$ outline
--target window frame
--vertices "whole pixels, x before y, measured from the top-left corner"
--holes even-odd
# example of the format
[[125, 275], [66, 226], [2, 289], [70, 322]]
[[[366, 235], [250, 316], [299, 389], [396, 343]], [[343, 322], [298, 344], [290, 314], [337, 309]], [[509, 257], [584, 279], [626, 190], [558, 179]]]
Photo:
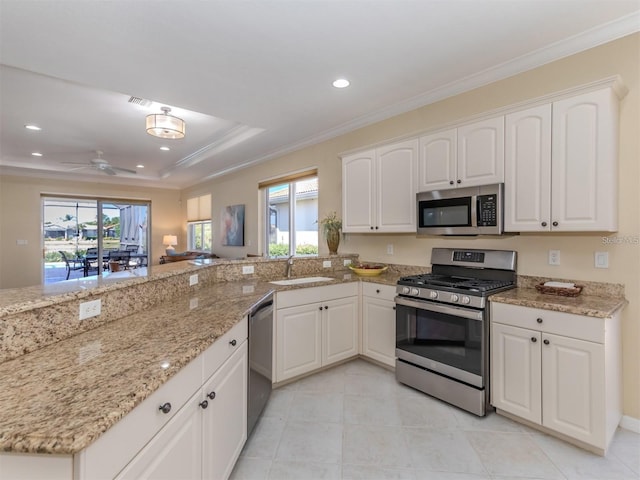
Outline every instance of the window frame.
[[[187, 251], [194, 251], [211, 253], [213, 249], [213, 224], [211, 219], [206, 220], [188, 221], [187, 224]], [[195, 229], [198, 225], [201, 226], [200, 240], [202, 247], [199, 249], [195, 247], [194, 234]], [[210, 236], [208, 244], [212, 246], [208, 249], [204, 248], [207, 244], [205, 236], [205, 225], [209, 225]]]
[[[301, 181], [315, 179], [317, 183], [319, 180], [317, 170], [303, 172], [305, 174], [294, 174], [282, 177], [266, 182], [260, 182], [259, 187], [263, 190], [262, 197], [264, 204], [263, 212], [264, 226], [261, 233], [263, 247], [263, 251], [268, 258], [285, 258], [281, 256], [269, 256], [271, 218], [273, 214], [270, 203], [270, 188], [280, 186], [288, 186], [288, 256], [292, 256], [296, 255], [297, 243], [296, 212], [297, 197], [297, 183]], [[308, 257], [317, 257], [318, 253], [311, 253], [298, 255]], [[317, 224], [318, 205], [316, 205], [316, 222]], [[319, 231], [318, 234], [318, 245], [317, 246], [319, 251]], [[276, 219], [279, 213], [275, 212]]]

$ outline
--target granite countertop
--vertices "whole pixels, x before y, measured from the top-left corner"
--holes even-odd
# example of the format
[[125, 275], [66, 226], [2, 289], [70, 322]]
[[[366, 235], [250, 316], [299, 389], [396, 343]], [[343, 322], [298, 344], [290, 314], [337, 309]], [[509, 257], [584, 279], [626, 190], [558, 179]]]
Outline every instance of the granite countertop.
[[543, 294], [532, 288], [517, 288], [495, 294], [490, 297], [490, 302], [510, 304], [528, 307], [537, 308], [573, 314], [603, 318], [611, 317], [616, 311], [626, 305], [627, 301], [625, 298], [615, 297], [607, 297], [592, 295], [586, 295], [582, 294], [576, 297], [567, 297], [547, 294]]
[[128, 316], [3, 363], [0, 372], [0, 426], [0, 451], [70, 454], [79, 452], [112, 426], [242, 319], [252, 306], [272, 290], [267, 284], [234, 282], [215, 284], [197, 293], [198, 305], [195, 309], [189, 301], [194, 297], [175, 299], [143, 312]]
[[[390, 270], [376, 277], [359, 277], [349, 271], [323, 275], [334, 279], [330, 281], [290, 286], [273, 285], [267, 281], [257, 280], [215, 283], [193, 294], [161, 303], [150, 309], [121, 318], [3, 363], [0, 372], [0, 426], [0, 451], [39, 453], [74, 454], [85, 448], [111, 427], [242, 319], [254, 304], [271, 292], [357, 281], [361, 280], [395, 286], [401, 272]], [[194, 309], [191, 300], [198, 297], [198, 306]]]

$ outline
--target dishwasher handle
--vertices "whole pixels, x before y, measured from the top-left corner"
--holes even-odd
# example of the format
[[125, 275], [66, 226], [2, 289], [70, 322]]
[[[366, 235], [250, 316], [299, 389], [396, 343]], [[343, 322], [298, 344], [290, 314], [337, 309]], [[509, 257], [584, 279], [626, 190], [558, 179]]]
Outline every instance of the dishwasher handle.
[[272, 298], [267, 301], [261, 303], [255, 307], [251, 310], [250, 315], [252, 317], [256, 316], [260, 311], [268, 308], [272, 308], [274, 303]]

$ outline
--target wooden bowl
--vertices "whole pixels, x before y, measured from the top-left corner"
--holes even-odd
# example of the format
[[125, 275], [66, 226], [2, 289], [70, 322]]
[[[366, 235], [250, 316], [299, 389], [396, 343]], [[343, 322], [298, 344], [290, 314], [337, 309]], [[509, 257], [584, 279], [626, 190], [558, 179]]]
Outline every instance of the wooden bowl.
[[376, 276], [387, 270], [388, 266], [381, 264], [364, 264], [348, 265], [352, 271], [358, 275], [363, 276]]

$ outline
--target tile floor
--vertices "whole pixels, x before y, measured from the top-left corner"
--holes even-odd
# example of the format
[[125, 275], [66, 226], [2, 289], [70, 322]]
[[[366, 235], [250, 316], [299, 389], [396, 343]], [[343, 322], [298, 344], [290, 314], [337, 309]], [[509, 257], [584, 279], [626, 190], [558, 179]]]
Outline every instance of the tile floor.
[[386, 479], [499, 480], [528, 479], [640, 479], [640, 435], [619, 428], [607, 457], [597, 456], [495, 414], [479, 418], [397, 383], [393, 373], [360, 359], [303, 379], [274, 391], [262, 417], [245, 447], [231, 476], [232, 480], [251, 479], [356, 479], [369, 480]]

